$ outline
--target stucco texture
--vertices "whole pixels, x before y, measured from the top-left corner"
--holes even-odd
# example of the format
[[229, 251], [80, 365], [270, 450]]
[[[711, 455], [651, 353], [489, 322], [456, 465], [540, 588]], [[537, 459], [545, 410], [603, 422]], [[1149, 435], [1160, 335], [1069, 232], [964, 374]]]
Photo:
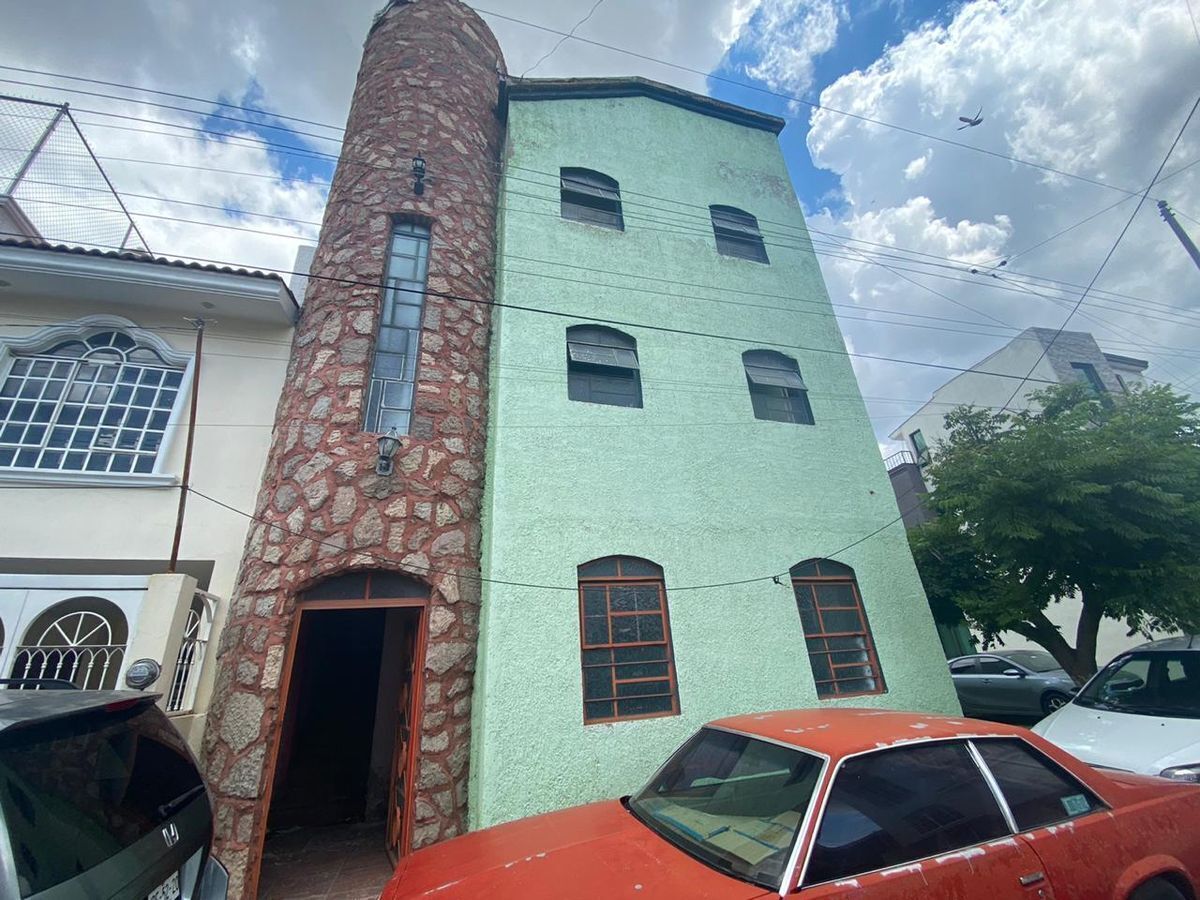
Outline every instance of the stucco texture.
[[[646, 98], [511, 102], [501, 214], [498, 298], [503, 304], [749, 339], [747, 343], [617, 325], [637, 339], [645, 408], [631, 409], [569, 401], [567, 394], [565, 328], [581, 320], [506, 307], [494, 311], [487, 480], [484, 503], [484, 587], [474, 711], [470, 821], [473, 827], [635, 790], [698, 725], [725, 714], [818, 704], [792, 587], [767, 581], [710, 589], [683, 588], [780, 573], [807, 558], [827, 556], [898, 517], [897, 507], [822, 280], [775, 136]], [[576, 566], [614, 553], [650, 558], [664, 569], [681, 708], [679, 716], [584, 726]], [[837, 556], [856, 570], [889, 692], [838, 703], [958, 713], [938, 638], [899, 523]], [[809, 390], [816, 426], [760, 421], [753, 416], [740, 354], [755, 347], [780, 350], [796, 358]], [[561, 165], [602, 171], [620, 182], [626, 219], [624, 232], [560, 219], [557, 174]], [[710, 204], [732, 205], [757, 215], [767, 238], [770, 266], [718, 255], [707, 209]], [[563, 587], [559, 590], [503, 585], [499, 581]]]

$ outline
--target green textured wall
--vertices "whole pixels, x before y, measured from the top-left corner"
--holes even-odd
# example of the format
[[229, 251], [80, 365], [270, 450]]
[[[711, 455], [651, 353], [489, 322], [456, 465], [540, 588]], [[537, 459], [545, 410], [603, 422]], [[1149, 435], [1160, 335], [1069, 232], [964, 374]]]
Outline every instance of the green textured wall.
[[[564, 329], [580, 320], [509, 308], [495, 311], [487, 485], [484, 503], [484, 575], [494, 580], [573, 587], [579, 563], [616, 553], [643, 557], [661, 564], [665, 573], [681, 708], [680, 716], [587, 726], [583, 725], [577, 593], [485, 583], [475, 692], [470, 799], [472, 828], [634, 790], [699, 724], [727, 714], [817, 704], [793, 592], [769, 581], [702, 591], [679, 589], [784, 571], [800, 560], [828, 555], [897, 517], [896, 504], [814, 255], [799, 248], [807, 232], [775, 136], [646, 98], [512, 102], [502, 206], [498, 299], [507, 304], [789, 345], [809, 388], [816, 426], [756, 421], [747, 392], [740, 353], [757, 345], [622, 326], [638, 340], [645, 408], [625, 409], [567, 400]], [[934, 626], [900, 524], [838, 556], [856, 570], [889, 691], [853, 701], [854, 705], [959, 712]], [[624, 202], [625, 232], [562, 220], [558, 215], [557, 172], [562, 165], [592, 168], [619, 180]], [[768, 236], [769, 266], [717, 255], [707, 205], [728, 204], [756, 214]]]

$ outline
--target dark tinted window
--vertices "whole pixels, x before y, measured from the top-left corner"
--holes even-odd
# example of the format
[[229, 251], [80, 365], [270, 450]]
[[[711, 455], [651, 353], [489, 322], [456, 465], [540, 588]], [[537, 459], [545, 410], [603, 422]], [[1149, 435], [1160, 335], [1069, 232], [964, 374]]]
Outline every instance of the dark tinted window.
[[711, 206], [710, 211], [718, 252], [723, 255], [733, 256], [766, 264], [769, 260], [756, 217], [742, 210], [726, 206]]
[[869, 872], [960, 849], [1009, 834], [999, 806], [965, 746], [946, 743], [886, 750], [847, 761], [838, 772], [825, 810], [805, 878], [805, 884], [814, 884]]
[[565, 218], [616, 229], [623, 229], [623, 219], [618, 181], [595, 171], [578, 168], [561, 168], [560, 173], [561, 199], [561, 216]]
[[976, 746], [999, 785], [1020, 830], [1026, 831], [1079, 816], [1103, 807], [1099, 800], [1087, 789], [1059, 766], [1020, 740], [999, 740], [975, 741]]
[[1072, 362], [1071, 367], [1078, 373], [1077, 380], [1083, 381], [1087, 383], [1095, 393], [1099, 394], [1107, 392], [1107, 388], [1094, 365], [1087, 363]]
[[1000, 675], [1005, 671], [1016, 667], [1009, 662], [996, 657], [980, 657], [978, 661], [979, 663], [979, 673], [986, 675]]
[[153, 830], [202, 793], [203, 782], [178, 734], [158, 708], [139, 704], [124, 711], [90, 713], [40, 726], [10, 729], [0, 736], [0, 804], [11, 843], [22, 897], [44, 891], [108, 859]]
[[608, 328], [591, 326], [575, 326], [567, 330], [568, 395], [571, 400], [601, 404], [642, 408], [639, 365], [635, 340], [626, 334]]
[[782, 354], [764, 350], [754, 350], [743, 353], [743, 362], [755, 417], [759, 419], [810, 425], [815, 424], [806, 386], [802, 378], [796, 361]]
[[956, 675], [973, 674], [977, 673], [977, 664], [974, 658], [956, 661], [950, 664], [950, 669], [951, 673]]

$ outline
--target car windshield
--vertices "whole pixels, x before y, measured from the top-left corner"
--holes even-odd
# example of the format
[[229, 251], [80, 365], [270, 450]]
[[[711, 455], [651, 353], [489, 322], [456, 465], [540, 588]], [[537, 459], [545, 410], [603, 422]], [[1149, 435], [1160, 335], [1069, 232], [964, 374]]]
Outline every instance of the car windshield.
[[1029, 650], [1027, 651], [1007, 651], [1003, 654], [1004, 658], [1016, 663], [1035, 673], [1044, 673], [1061, 669], [1061, 665], [1049, 652], [1037, 650]]
[[1200, 719], [1200, 650], [1136, 652], [1118, 657], [1092, 679], [1079, 694], [1076, 701], [1079, 705], [1133, 714]]
[[737, 734], [708, 728], [701, 730], [675, 753], [647, 787], [629, 801], [629, 810], [648, 827], [694, 857], [727, 874], [772, 889], [778, 889], [793, 845], [822, 770], [823, 760], [811, 754]]

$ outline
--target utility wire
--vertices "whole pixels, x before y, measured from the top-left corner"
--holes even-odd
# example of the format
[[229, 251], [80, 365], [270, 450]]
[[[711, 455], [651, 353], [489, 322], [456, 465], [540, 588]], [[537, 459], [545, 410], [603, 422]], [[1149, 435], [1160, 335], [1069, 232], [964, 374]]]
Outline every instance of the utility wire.
[[[835, 349], [786, 344], [772, 341], [706, 332], [585, 315], [578, 313], [515, 304], [488, 299], [471, 298], [427, 288], [423, 289], [394, 287], [393, 290], [430, 295], [466, 303], [538, 314], [586, 322], [709, 339], [731, 341], [737, 343], [856, 358], [959, 372], [973, 372], [1017, 379], [1022, 377], [1005, 373], [991, 373], [953, 365]], [[260, 270], [280, 275], [305, 275], [311, 280], [322, 280], [350, 286], [380, 287], [379, 283], [316, 274], [275, 267], [260, 267]], [[239, 264], [202, 257], [190, 257], [200, 262], [237, 268]]]
[[[199, 131], [205, 134], [227, 137], [243, 141], [250, 141], [255, 144], [270, 148], [285, 155], [299, 155], [303, 158], [318, 158], [332, 162], [338, 161], [339, 157], [330, 154], [326, 154], [301, 148], [296, 148], [289, 145], [284, 145], [258, 138], [250, 138], [239, 135], [233, 135], [226, 132], [220, 132], [209, 129], [196, 129], [185, 126], [181, 126], [154, 120], [131, 116], [121, 116], [121, 118], [133, 119], [154, 124], [161, 124], [173, 127], [185, 128], [190, 131]], [[894, 247], [890, 245], [881, 244], [831, 232], [823, 232], [819, 229], [805, 228], [789, 223], [779, 223], [764, 219], [759, 221], [776, 225], [789, 229], [797, 230], [798, 234], [788, 236], [797, 236], [802, 239], [811, 240], [805, 231], [811, 231], [854, 242], [883, 247], [911, 254], [946, 260], [947, 258], [905, 248]], [[544, 187], [549, 187], [545, 183], [513, 175], [511, 170], [520, 170], [557, 179], [556, 175], [538, 170], [510, 165], [502, 173], [506, 180], [513, 180]], [[98, 123], [88, 123], [96, 127], [104, 127], [119, 128], [123, 130], [131, 130], [154, 135], [206, 142], [206, 138], [183, 135], [172, 135], [167, 133], [135, 128], [126, 128]], [[698, 209], [703, 209], [706, 215], [708, 211], [706, 207], [702, 207], [698, 204], [691, 204], [671, 198], [665, 198], [650, 194], [641, 193], [625, 189], [623, 194], [627, 196], [641, 196], [677, 205], [686, 206]], [[650, 204], [634, 204], [627, 200], [624, 205], [638, 205], [653, 209], [670, 214], [682, 215], [678, 210], [669, 210], [663, 207]], [[384, 168], [375, 164], [359, 162], [344, 156], [340, 159], [343, 164], [365, 165], [371, 167]], [[1200, 162], [1200, 160], [1196, 160], [1180, 169], [1160, 179], [1160, 182], [1176, 175], [1193, 165]], [[1122, 297], [1141, 302], [1146, 302], [1144, 298], [1135, 298], [1109, 291], [1096, 291], [1100, 293]], [[469, 186], [468, 182], [442, 175], [440, 179], [445, 181], [461, 183]], [[540, 200], [548, 200], [551, 198], [544, 198], [533, 195], [509, 191], [519, 196], [525, 196]], [[1053, 282], [1055, 279], [1048, 279], [1043, 276], [1026, 275], [1025, 277], [1038, 278]], [[115, 96], [111, 98], [127, 102], [135, 102], [128, 98]], [[297, 179], [287, 179], [291, 181], [298, 181], [302, 183], [312, 183]], [[94, 111], [102, 115], [117, 115], [98, 111]], [[1078, 226], [1073, 226], [1060, 233], [1064, 233]], [[241, 173], [248, 175], [254, 175], [258, 173]], [[197, 111], [195, 115], [203, 115]], [[657, 221], [651, 218], [647, 221]], [[475, 201], [481, 205], [481, 201]], [[706, 216], [705, 222], [709, 221]], [[471, 202], [465, 199], [464, 202]], [[1088, 221], [1094, 217], [1089, 217]], [[1072, 286], [1079, 287], [1077, 284]], [[1000, 259], [1005, 257], [996, 257]], [[959, 262], [950, 260], [950, 262]], [[134, 160], [126, 160], [132, 162]], [[1046, 243], [1048, 240], [1041, 243]]]
[[[386, 168], [373, 163], [365, 163], [354, 160], [344, 155], [340, 158], [334, 155], [278, 143], [255, 137], [250, 137], [207, 129], [198, 129], [166, 122], [134, 116], [117, 116], [121, 118], [131, 119], [148, 123], [180, 128], [190, 131], [198, 131], [204, 134], [230, 138], [243, 142], [248, 141], [254, 144], [269, 148], [286, 155], [300, 156], [304, 158], [317, 158], [331, 162], [336, 162], [340, 159], [342, 163], [347, 163], [377, 168]], [[508, 180], [514, 180], [536, 185], [540, 187], [549, 186], [541, 182], [522, 178], [512, 174], [512, 170], [519, 170], [556, 179], [557, 184], [557, 175], [539, 170], [512, 165], [502, 168], [497, 165], [489, 167], [503, 175]], [[708, 209], [697, 204], [691, 204], [671, 198], [631, 191], [626, 188], [623, 193], [626, 196], [641, 196], [667, 203], [701, 209], [707, 214]], [[926, 254], [921, 251], [909, 250], [902, 248], [892, 248], [888, 245], [883, 245], [876, 242], [865, 241], [846, 235], [837, 235], [836, 233], [822, 232], [818, 229], [809, 229], [807, 230], [861, 243], [872, 244], [924, 256], [934, 256], [930, 254]], [[191, 140], [206, 141], [206, 138], [181, 135], [171, 135], [161, 132], [138, 129], [127, 129], [150, 134], [158, 134], [162, 136], [171, 136]], [[799, 229], [803, 231], [802, 227], [789, 223], [780, 223], [764, 219], [759, 221], [791, 229]], [[646, 207], [673, 214], [681, 214], [676, 210], [668, 210], [662, 207], [656, 207], [650, 204], [638, 204]], [[137, 102], [130, 98], [113, 95], [100, 95], [124, 102]], [[1162, 178], [1160, 182], [1175, 175], [1200, 161], [1196, 160], [1181, 169]], [[442, 176], [442, 180], [467, 184], [468, 182]], [[100, 115], [116, 116], [118, 114], [108, 113], [101, 111], [90, 111]], [[112, 126], [99, 123], [89, 123], [101, 127], [112, 127], [121, 128], [121, 126]], [[203, 116], [204, 114], [198, 111], [190, 111], [195, 115]], [[48, 87], [41, 85], [28, 85], [33, 87], [44, 88]], [[1136, 192], [1129, 192], [1130, 197], [1136, 196]], [[800, 237], [807, 238], [807, 234], [801, 233]], [[633, 205], [626, 199], [625, 205]], [[1064, 233], [1072, 228], [1068, 228], [1059, 234]], [[1024, 253], [1034, 248], [1028, 248]], [[1142, 298], [1130, 298], [1133, 299], [1142, 300]], [[1094, 217], [1089, 217], [1088, 221]], [[1048, 240], [1040, 243], [1046, 243]], [[16, 82], [24, 84], [24, 82]], [[707, 215], [705, 221], [707, 222]]]
[[1063, 332], [1086, 298], [1088, 293], [1101, 275], [1132, 225], [1150, 192], [1185, 132], [1200, 104], [1200, 96], [1198, 96], [1150, 182], [1142, 193], [1135, 208], [1101, 263], [1088, 286], [1075, 303], [1059, 328], [1046, 344], [1024, 379], [1019, 383], [1005, 404], [1007, 408], [1020, 392], [1025, 382], [1045, 357], [1057, 339]]
[[590, 20], [604, 0], [596, 0], [586, 15], [573, 26], [568, 33], [559, 39], [550, 50], [541, 57], [521, 74], [520, 78], [525, 78], [533, 71], [554, 54], [569, 38], [574, 36], [576, 31]]

